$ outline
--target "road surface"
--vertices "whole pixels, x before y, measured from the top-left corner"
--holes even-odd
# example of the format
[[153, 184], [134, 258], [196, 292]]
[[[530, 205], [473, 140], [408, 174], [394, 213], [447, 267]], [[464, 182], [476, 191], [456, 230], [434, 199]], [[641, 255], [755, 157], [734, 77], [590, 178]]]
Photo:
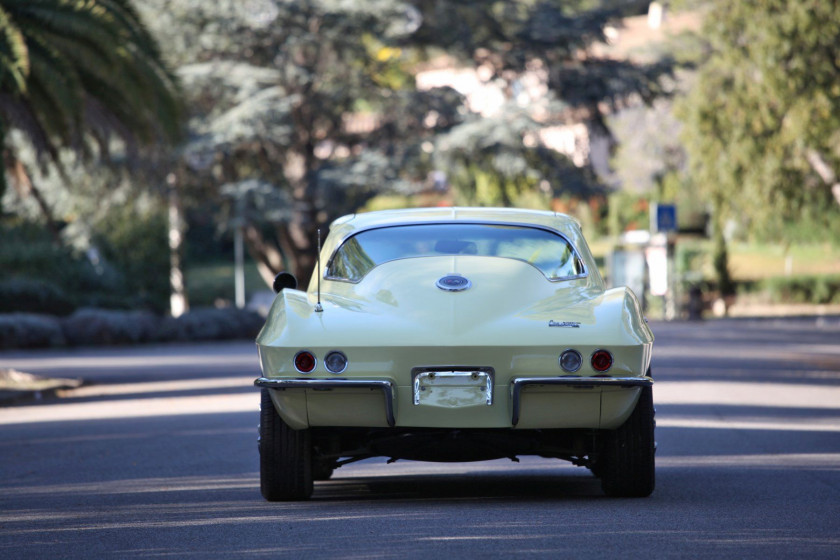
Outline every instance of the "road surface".
[[656, 340], [653, 367], [658, 424], [657, 489], [649, 499], [610, 499], [586, 470], [555, 460], [525, 458], [518, 464], [505, 460], [480, 463], [438, 464], [370, 460], [340, 468], [331, 481], [317, 483], [312, 501], [300, 503], [266, 503], [259, 497], [256, 437], [259, 394], [250, 384], [259, 372], [254, 345], [237, 343], [0, 353], [0, 365], [42, 375], [84, 378], [92, 383], [62, 398], [0, 408], [0, 558], [332, 558], [534, 558], [840, 558], [840, 322], [727, 320], [701, 323], [653, 323]]

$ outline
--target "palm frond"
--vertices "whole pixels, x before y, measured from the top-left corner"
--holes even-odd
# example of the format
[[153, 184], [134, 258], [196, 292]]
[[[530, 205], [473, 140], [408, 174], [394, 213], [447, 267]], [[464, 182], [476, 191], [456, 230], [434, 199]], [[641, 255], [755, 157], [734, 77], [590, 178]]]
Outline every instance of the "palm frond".
[[51, 158], [57, 160], [58, 156], [57, 147], [51, 142], [49, 134], [43, 128], [39, 119], [32, 110], [28, 102], [22, 102], [19, 98], [0, 92], [0, 114], [7, 128], [14, 128], [23, 132], [38, 154], [46, 155]]
[[25, 32], [34, 29], [57, 34], [74, 40], [113, 48], [118, 47], [128, 34], [116, 24], [113, 18], [105, 11], [89, 0], [68, 4], [68, 0], [47, 0], [56, 5], [51, 10], [42, 5], [28, 5], [16, 15], [16, 22]]
[[[84, 141], [85, 134], [104, 151], [111, 136], [122, 138], [129, 146], [139, 140], [148, 143], [161, 139], [176, 140], [182, 132], [183, 112], [178, 82], [162, 61], [160, 50], [130, 0], [0, 0], [0, 116], [2, 123], [33, 135], [33, 144], [43, 154], [53, 157], [57, 147], [68, 147], [82, 153], [89, 151]], [[16, 99], [20, 106], [13, 107]]]
[[24, 37], [18, 28], [14, 26], [8, 13], [0, 5], [0, 91], [7, 91], [18, 94], [23, 94], [26, 90], [26, 81], [29, 71], [29, 58]]
[[30, 34], [29, 39], [31, 63], [32, 67], [28, 81], [29, 95], [35, 113], [45, 112], [43, 127], [52, 134], [58, 136], [65, 142], [69, 142], [72, 129], [76, 128], [80, 122], [82, 106], [82, 88], [77, 71], [62, 54], [37, 34]]

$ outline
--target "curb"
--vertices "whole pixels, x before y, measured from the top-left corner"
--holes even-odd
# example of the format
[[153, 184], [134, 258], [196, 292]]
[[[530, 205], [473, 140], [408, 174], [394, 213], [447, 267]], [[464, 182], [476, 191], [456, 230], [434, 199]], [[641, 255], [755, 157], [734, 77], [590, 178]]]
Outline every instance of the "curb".
[[6, 406], [19, 403], [57, 396], [61, 391], [79, 388], [84, 382], [80, 379], [54, 378], [46, 378], [10, 369], [0, 369], [0, 406]]

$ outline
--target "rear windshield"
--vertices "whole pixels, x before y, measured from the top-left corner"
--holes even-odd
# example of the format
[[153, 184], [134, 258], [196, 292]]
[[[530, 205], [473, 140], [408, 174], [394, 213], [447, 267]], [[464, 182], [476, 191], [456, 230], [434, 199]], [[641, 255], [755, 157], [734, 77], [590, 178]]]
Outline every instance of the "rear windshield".
[[336, 251], [330, 260], [326, 274], [328, 278], [356, 282], [360, 280], [373, 268], [383, 263], [398, 259], [453, 255], [487, 256], [520, 260], [535, 266], [550, 280], [561, 280], [584, 274], [583, 266], [571, 244], [562, 236], [547, 230], [522, 226], [475, 224], [423, 224], [416, 225], [384, 227], [361, 232], [347, 239]]

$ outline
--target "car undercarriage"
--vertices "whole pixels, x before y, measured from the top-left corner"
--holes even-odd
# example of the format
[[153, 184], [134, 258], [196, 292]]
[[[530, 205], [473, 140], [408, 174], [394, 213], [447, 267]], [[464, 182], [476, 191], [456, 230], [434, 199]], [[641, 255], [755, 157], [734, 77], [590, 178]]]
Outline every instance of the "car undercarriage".
[[499, 429], [407, 428], [376, 429], [336, 427], [311, 428], [312, 436], [313, 457], [320, 462], [331, 462], [336, 466], [372, 457], [386, 457], [394, 461], [402, 459], [419, 461], [450, 462], [480, 461], [507, 458], [514, 460], [521, 455], [535, 455], [566, 460], [585, 466], [589, 463], [586, 457], [597, 452], [600, 431], [596, 430], [580, 429], [529, 430]]

